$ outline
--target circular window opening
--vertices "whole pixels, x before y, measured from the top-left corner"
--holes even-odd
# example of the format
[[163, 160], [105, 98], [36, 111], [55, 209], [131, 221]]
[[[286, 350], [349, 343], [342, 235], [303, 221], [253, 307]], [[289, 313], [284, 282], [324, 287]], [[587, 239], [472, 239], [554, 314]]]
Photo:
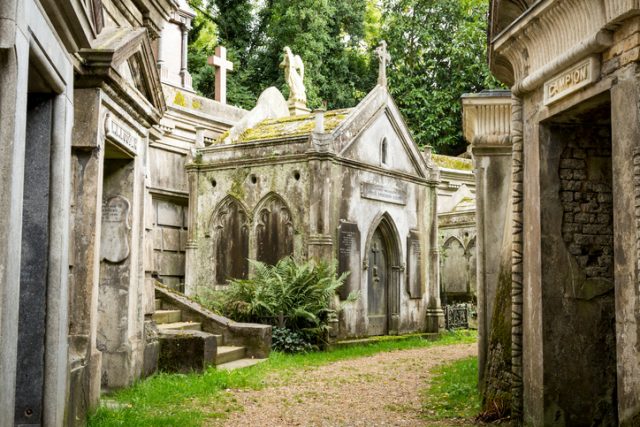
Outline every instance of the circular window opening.
[[294, 175], [293, 173], [294, 178], [296, 181], [300, 180], [300, 178], [301, 176], [299, 171], [294, 171]]
[[211, 179], [211, 183], [212, 187], [216, 187], [217, 185], [217, 181], [215, 179]]
[[253, 174], [250, 176], [250, 180], [252, 184], [256, 184], [258, 181], [257, 175]]

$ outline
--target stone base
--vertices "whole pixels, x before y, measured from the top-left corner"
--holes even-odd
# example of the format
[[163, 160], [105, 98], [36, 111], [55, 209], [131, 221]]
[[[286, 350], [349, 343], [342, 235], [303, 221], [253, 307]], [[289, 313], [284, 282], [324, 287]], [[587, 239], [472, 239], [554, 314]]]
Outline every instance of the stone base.
[[426, 331], [432, 333], [437, 333], [444, 330], [445, 326], [444, 311], [440, 308], [435, 309], [427, 309], [426, 314]]
[[158, 366], [159, 369], [166, 372], [178, 372], [182, 373], [197, 372], [201, 372], [208, 366], [214, 363], [216, 357], [217, 347], [216, 336], [205, 332], [190, 330], [168, 330], [161, 333], [160, 337], [161, 349]]
[[289, 101], [288, 104], [289, 111], [292, 116], [296, 116], [310, 114], [311, 110], [303, 103], [298, 101]]

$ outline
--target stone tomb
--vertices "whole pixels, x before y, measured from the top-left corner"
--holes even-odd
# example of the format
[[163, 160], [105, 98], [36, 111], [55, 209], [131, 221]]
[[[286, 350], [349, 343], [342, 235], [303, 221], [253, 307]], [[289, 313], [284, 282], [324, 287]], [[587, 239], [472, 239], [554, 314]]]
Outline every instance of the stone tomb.
[[[242, 123], [256, 123], [239, 130], [233, 129], [210, 146], [199, 150], [187, 167], [193, 184], [191, 207], [196, 210], [189, 228], [194, 243], [187, 253], [187, 294], [196, 295], [211, 289], [223, 289], [230, 278], [247, 278], [251, 271], [248, 258], [272, 264], [289, 255], [300, 261], [310, 259], [337, 260], [340, 272], [351, 272], [339, 294], [342, 300], [355, 290], [361, 294], [357, 302], [348, 304], [340, 315], [340, 337], [359, 336], [429, 330], [436, 331], [441, 320], [438, 286], [436, 203], [437, 168], [426, 153], [421, 153], [411, 138], [398, 110], [385, 87], [378, 85], [359, 105], [352, 109], [289, 116], [287, 105], [277, 90], [272, 87]], [[294, 114], [303, 112], [292, 107]]]
[[[499, 218], [508, 217], [505, 238], [484, 248], [486, 252], [505, 254], [497, 283], [494, 326], [511, 324], [511, 334], [502, 334], [512, 354], [500, 358], [511, 362], [511, 393], [513, 419], [527, 425], [571, 426], [575, 425], [640, 426], [640, 383], [638, 262], [639, 258], [638, 163], [640, 80], [637, 73], [640, 47], [640, 11], [637, 2], [618, 0], [560, 0], [546, 2], [494, 0], [490, 28], [490, 66], [495, 75], [512, 89], [511, 127], [507, 138], [513, 151], [510, 176], [496, 164], [486, 170], [488, 176], [507, 178], [496, 180], [495, 193], [510, 193], [510, 202], [489, 205]], [[489, 138], [473, 141], [480, 147], [493, 138]], [[495, 365], [487, 373], [506, 372]]]

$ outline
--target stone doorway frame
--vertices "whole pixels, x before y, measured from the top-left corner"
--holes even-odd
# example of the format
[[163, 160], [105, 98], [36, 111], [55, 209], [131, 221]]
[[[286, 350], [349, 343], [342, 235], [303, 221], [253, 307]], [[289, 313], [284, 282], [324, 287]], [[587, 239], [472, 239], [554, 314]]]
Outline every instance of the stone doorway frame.
[[[404, 269], [403, 263], [402, 244], [399, 233], [394, 221], [387, 211], [378, 215], [372, 222], [367, 235], [363, 249], [363, 269], [365, 273], [362, 276], [362, 285], [361, 289], [366, 289], [368, 294], [369, 285], [368, 280], [369, 256], [369, 250], [375, 232], [380, 229], [388, 256], [388, 267], [389, 277], [387, 281], [387, 335], [396, 335], [399, 333], [400, 321], [400, 300], [402, 285], [402, 280]], [[368, 302], [366, 311], [368, 314]]]

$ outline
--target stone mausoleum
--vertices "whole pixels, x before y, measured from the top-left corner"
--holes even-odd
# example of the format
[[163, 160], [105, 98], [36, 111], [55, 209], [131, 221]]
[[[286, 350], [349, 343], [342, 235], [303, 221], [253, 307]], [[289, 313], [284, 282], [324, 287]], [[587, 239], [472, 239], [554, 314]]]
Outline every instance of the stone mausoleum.
[[382, 65], [379, 83], [354, 109], [310, 112], [304, 108], [303, 97], [286, 101], [276, 89], [270, 87], [260, 98], [256, 107], [234, 128], [210, 146], [198, 150], [187, 167], [192, 187], [190, 234], [193, 244], [187, 248], [186, 294], [196, 295], [212, 288], [223, 288], [230, 278], [247, 278], [251, 270], [250, 259], [273, 264], [283, 257], [291, 256], [300, 261], [309, 259], [338, 260], [339, 273], [350, 272], [340, 295], [344, 301], [351, 292], [359, 292], [360, 297], [340, 312], [339, 337], [392, 334], [428, 330], [437, 332], [441, 317], [438, 283], [438, 258], [436, 188], [439, 180], [438, 169], [430, 158], [430, 151], [419, 151], [389, 93]]
[[[640, 109], [640, 4], [635, 0], [493, 0], [489, 33], [489, 55], [492, 72], [512, 90], [511, 106], [505, 107], [504, 96], [484, 96], [468, 107], [484, 112], [468, 119], [476, 122], [473, 151], [484, 156], [484, 182], [494, 182], [495, 204], [479, 206], [479, 216], [490, 211], [506, 226], [480, 238], [482, 252], [499, 254], [499, 259], [486, 259], [496, 275], [478, 272], [486, 282], [482, 289], [495, 291], [494, 312], [484, 312], [485, 322], [493, 322], [491, 328], [484, 331], [489, 344], [484, 374], [491, 389], [502, 392], [484, 398], [511, 402], [512, 416], [517, 423], [534, 426], [574, 426], [579, 425], [640, 426], [640, 293], [639, 282], [640, 200]], [[510, 113], [510, 121], [504, 120], [504, 113]]]

